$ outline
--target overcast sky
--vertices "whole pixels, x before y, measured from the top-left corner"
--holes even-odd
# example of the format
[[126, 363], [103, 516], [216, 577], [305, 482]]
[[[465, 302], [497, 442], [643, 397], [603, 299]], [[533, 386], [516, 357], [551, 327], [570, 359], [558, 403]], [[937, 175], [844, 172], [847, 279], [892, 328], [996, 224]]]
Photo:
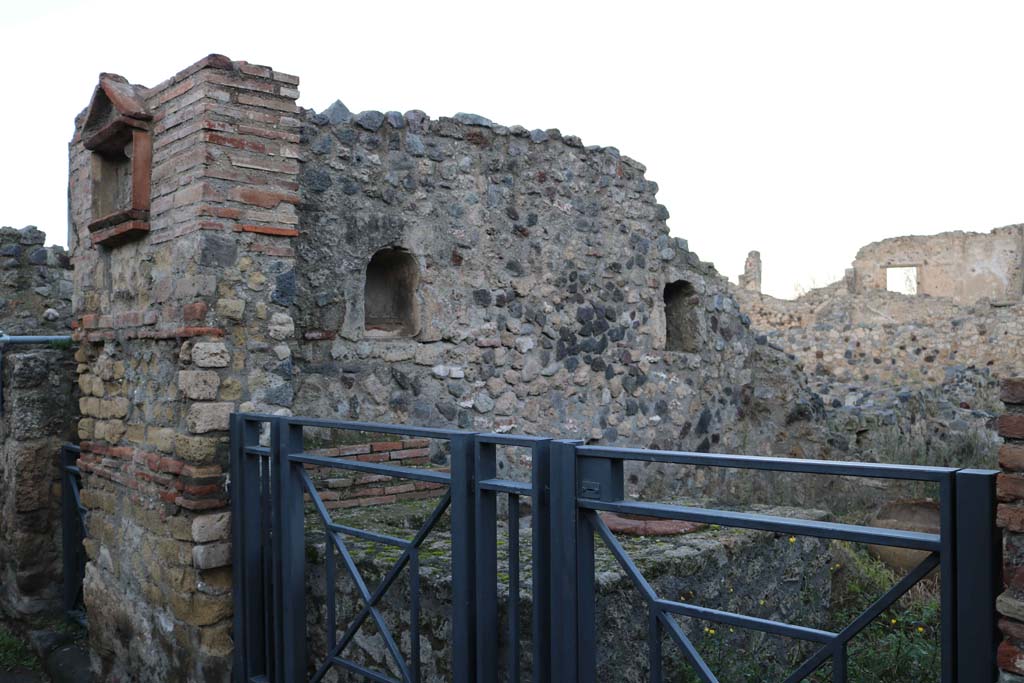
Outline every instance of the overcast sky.
[[762, 252], [765, 291], [780, 297], [839, 278], [860, 246], [885, 237], [960, 229], [983, 231], [1024, 220], [1024, 60], [1020, 55], [1024, 2], [803, 1], [567, 2], [332, 1], [118, 3], [89, 0], [4, 0], [0, 5], [0, 57], [6, 73], [0, 109], [0, 225], [38, 225], [54, 243], [65, 244], [67, 148], [75, 115], [87, 105], [99, 71], [116, 72], [136, 83], [152, 86], [212, 51], [302, 76], [300, 104], [320, 111], [339, 97], [352, 111], [422, 109], [433, 117], [470, 111], [507, 125], [559, 129], [590, 144], [611, 145], [645, 164], [670, 212], [671, 230], [734, 282], [750, 249]]

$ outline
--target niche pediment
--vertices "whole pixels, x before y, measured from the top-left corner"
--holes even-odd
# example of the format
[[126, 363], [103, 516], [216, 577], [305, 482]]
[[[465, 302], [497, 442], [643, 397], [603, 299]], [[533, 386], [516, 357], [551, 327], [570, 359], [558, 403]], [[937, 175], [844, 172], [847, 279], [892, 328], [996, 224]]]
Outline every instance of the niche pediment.
[[152, 141], [151, 124], [153, 117], [140, 93], [141, 88], [131, 85], [123, 77], [113, 74], [101, 74], [85, 117], [82, 134], [83, 146], [92, 152], [91, 169], [91, 218], [89, 224], [93, 243], [111, 246], [149, 232], [150, 184], [152, 157]]

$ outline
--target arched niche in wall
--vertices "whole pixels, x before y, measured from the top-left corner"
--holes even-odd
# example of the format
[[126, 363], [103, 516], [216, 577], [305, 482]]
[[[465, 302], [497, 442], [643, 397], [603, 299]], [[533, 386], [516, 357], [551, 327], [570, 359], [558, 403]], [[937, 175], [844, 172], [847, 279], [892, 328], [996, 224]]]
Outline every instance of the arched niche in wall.
[[111, 246], [149, 231], [149, 222], [152, 152], [151, 114], [138, 91], [122, 77], [112, 74], [102, 74], [89, 106], [82, 132], [83, 146], [92, 152], [91, 167], [91, 217], [88, 225], [93, 243]]
[[406, 250], [399, 247], [387, 247], [376, 252], [367, 264], [364, 288], [364, 327], [366, 336], [390, 338], [397, 337], [413, 337], [420, 331], [419, 306], [417, 292], [419, 281], [419, 269], [415, 258]]
[[695, 353], [699, 352], [699, 325], [698, 310], [699, 298], [692, 284], [684, 279], [665, 284], [663, 294], [665, 313], [666, 334], [665, 351], [676, 352]]

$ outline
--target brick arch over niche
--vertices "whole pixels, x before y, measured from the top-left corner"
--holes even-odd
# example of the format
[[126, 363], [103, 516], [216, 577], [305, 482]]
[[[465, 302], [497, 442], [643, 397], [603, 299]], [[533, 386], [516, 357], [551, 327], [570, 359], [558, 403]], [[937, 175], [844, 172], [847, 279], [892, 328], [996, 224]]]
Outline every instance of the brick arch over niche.
[[83, 131], [83, 145], [91, 154], [91, 215], [88, 226], [93, 244], [115, 245], [146, 233], [149, 229], [150, 194], [152, 157], [152, 115], [136, 88], [120, 75], [103, 73], [100, 78], [87, 111]]

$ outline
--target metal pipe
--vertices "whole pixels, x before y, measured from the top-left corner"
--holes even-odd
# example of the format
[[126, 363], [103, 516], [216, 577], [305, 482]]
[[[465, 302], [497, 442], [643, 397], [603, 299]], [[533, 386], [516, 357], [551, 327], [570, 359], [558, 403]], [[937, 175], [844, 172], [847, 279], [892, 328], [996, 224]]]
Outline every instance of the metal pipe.
[[69, 335], [36, 336], [14, 335], [8, 335], [0, 332], [0, 346], [7, 344], [27, 344], [57, 342], [70, 342], [73, 338]]

